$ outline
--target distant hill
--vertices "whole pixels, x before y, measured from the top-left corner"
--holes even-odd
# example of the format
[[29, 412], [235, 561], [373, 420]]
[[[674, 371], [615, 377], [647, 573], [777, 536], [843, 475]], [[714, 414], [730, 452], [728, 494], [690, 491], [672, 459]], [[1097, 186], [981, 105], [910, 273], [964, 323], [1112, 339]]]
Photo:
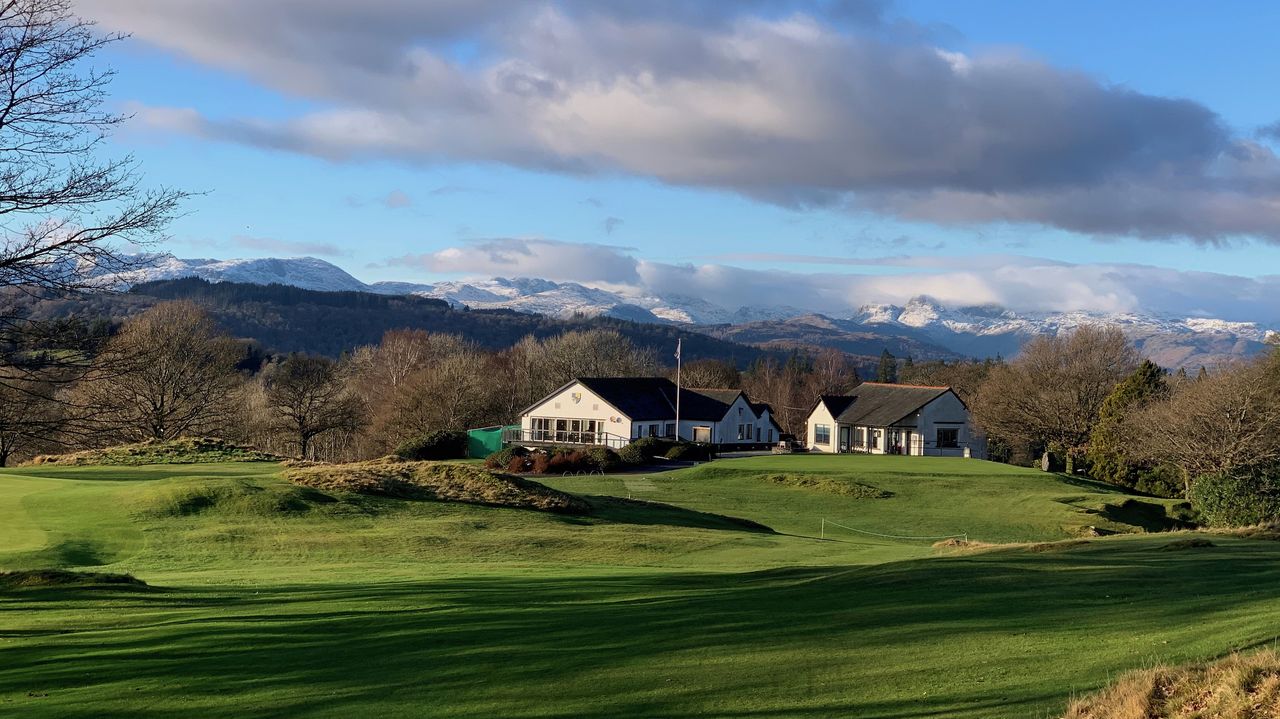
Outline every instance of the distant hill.
[[474, 310], [452, 307], [447, 301], [423, 297], [385, 295], [359, 291], [323, 292], [278, 284], [214, 283], [197, 277], [140, 283], [124, 293], [96, 293], [74, 298], [40, 299], [12, 292], [4, 302], [24, 316], [40, 319], [76, 317], [87, 320], [106, 318], [118, 321], [166, 300], [190, 299], [206, 307], [226, 330], [237, 337], [256, 340], [268, 350], [280, 352], [302, 351], [336, 357], [359, 346], [377, 343], [386, 331], [405, 327], [460, 335], [490, 349], [506, 348], [528, 335], [542, 338], [573, 330], [606, 329], [618, 331], [639, 346], [654, 350], [661, 362], [671, 363], [677, 339], [682, 339], [685, 361], [706, 358], [728, 359], [743, 367], [769, 351], [663, 324], [644, 324], [608, 317], [561, 319], [509, 310]]
[[[661, 295], [638, 288], [607, 289], [527, 277], [478, 279], [431, 283], [387, 282], [365, 283], [331, 263], [311, 257], [214, 260], [153, 256], [148, 267], [99, 277], [102, 285], [121, 286], [194, 276], [214, 282], [290, 285], [304, 289], [437, 299], [456, 309], [518, 312], [577, 322], [583, 317], [605, 317], [653, 326], [672, 325], [731, 342], [786, 350], [798, 347], [834, 347], [861, 357], [876, 357], [886, 348], [896, 355], [929, 358], [1013, 356], [1033, 336], [1068, 332], [1081, 325], [1111, 325], [1120, 327], [1142, 352], [1163, 366], [1196, 368], [1255, 354], [1279, 338], [1270, 317], [1247, 323], [1210, 318], [1118, 312], [1051, 312], [1015, 310], [997, 306], [948, 306], [928, 297], [915, 297], [903, 305], [870, 304], [859, 307], [802, 308], [782, 306], [719, 306], [705, 299], [677, 294]], [[534, 326], [545, 329], [557, 325], [534, 322]], [[494, 327], [476, 331], [502, 333]], [[409, 306], [403, 299], [396, 312]]]

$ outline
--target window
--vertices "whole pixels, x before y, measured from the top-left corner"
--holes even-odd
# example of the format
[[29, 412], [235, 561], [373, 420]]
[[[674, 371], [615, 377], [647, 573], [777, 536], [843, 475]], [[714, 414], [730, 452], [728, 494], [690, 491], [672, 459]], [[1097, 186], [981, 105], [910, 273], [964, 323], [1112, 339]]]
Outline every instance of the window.
[[815, 444], [830, 445], [830, 425], [818, 424], [815, 427]]
[[936, 446], [939, 448], [946, 448], [953, 449], [959, 447], [959, 430], [956, 428], [938, 428], [936, 438]]
[[711, 443], [711, 428], [705, 426], [693, 427], [693, 441], [701, 443]]
[[868, 449], [877, 449], [879, 446], [879, 434], [877, 430], [872, 429], [868, 429]]
[[771, 427], [767, 432], [767, 440], [771, 445], [774, 441], [774, 432]]
[[761, 428], [756, 427], [755, 432], [755, 442], [760, 444], [762, 436], [761, 432]]
[[861, 427], [854, 428], [854, 445], [857, 447], [866, 447], [866, 430]]
[[666, 429], [665, 436], [669, 438], [675, 438], [676, 432], [676, 427], [675, 423], [666, 423]]
[[593, 444], [597, 442], [599, 433], [603, 432], [603, 422], [598, 420], [575, 419], [531, 418], [531, 440], [538, 441], [583, 444]]
[[660, 424], [649, 424], [649, 437], [657, 437], [659, 432]]

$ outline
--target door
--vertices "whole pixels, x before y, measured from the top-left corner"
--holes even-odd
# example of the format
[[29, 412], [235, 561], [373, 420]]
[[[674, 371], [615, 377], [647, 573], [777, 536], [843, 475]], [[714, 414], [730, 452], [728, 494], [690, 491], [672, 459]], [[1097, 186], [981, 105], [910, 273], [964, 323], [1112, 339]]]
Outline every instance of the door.
[[839, 438], [838, 451], [842, 453], [846, 453], [850, 451], [850, 444], [851, 428], [848, 426], [840, 426], [839, 431]]

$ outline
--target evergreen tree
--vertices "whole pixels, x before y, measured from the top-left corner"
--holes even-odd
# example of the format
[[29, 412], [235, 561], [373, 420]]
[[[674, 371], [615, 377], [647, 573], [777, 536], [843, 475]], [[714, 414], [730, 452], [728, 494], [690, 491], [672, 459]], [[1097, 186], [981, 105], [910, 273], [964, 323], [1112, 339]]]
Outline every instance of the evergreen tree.
[[1124, 428], [1125, 419], [1135, 409], [1166, 394], [1168, 387], [1164, 370], [1149, 360], [1144, 360], [1137, 370], [1117, 385], [1102, 405], [1098, 422], [1091, 433], [1087, 457], [1091, 466], [1091, 475], [1096, 479], [1110, 483], [1163, 494], [1163, 479], [1156, 467], [1132, 459], [1126, 452], [1128, 438]]
[[896, 358], [886, 348], [882, 351], [877, 370], [877, 382], [895, 384], [898, 380], [898, 368]]

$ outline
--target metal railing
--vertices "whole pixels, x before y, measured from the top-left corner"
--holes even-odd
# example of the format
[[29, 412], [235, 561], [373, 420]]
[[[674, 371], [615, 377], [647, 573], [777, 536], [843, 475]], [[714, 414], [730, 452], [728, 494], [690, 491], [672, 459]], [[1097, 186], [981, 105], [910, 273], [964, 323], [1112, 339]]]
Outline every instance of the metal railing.
[[584, 445], [603, 446], [618, 449], [630, 443], [633, 439], [603, 432], [556, 430], [540, 430], [519, 428], [503, 430], [503, 442], [507, 444], [552, 445]]

